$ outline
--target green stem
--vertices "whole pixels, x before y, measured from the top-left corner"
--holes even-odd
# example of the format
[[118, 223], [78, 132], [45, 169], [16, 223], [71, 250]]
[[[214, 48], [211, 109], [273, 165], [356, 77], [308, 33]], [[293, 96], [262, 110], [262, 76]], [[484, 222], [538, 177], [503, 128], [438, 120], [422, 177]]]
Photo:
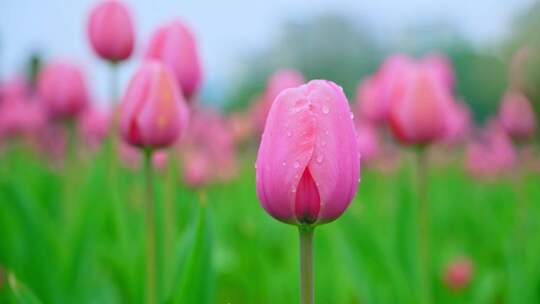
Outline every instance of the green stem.
[[299, 226], [300, 248], [300, 304], [314, 304], [314, 291], [313, 268], [313, 235], [314, 231], [313, 227], [307, 226]]
[[157, 290], [156, 251], [156, 244], [155, 206], [153, 198], [153, 187], [152, 156], [152, 149], [144, 149], [144, 171], [146, 187], [145, 212], [146, 244], [146, 296], [148, 304], [156, 304], [158, 299]]
[[430, 212], [429, 203], [427, 197], [427, 180], [428, 166], [425, 147], [421, 147], [418, 151], [416, 157], [416, 182], [417, 204], [417, 213], [419, 224], [419, 235], [417, 244], [419, 248], [417, 248], [420, 260], [419, 263], [419, 268], [421, 295], [421, 303], [426, 304], [431, 304], [431, 290], [429, 274], [430, 272], [430, 254], [429, 250], [430, 246], [430, 231], [429, 227], [430, 217]]

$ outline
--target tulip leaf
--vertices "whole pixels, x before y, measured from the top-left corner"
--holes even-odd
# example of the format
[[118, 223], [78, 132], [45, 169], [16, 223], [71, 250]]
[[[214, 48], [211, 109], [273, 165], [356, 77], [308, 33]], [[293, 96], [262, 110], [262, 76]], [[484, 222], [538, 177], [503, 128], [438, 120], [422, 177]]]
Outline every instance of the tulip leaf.
[[212, 274], [211, 247], [211, 238], [209, 226], [207, 206], [200, 206], [198, 209], [199, 214], [197, 220], [193, 222], [191, 226], [182, 239], [177, 249], [171, 289], [171, 294], [168, 303], [210, 303], [212, 299]]
[[13, 273], [8, 273], [8, 279], [9, 287], [13, 294], [14, 302], [20, 304], [37, 304], [42, 303], [28, 287], [21, 282], [17, 280]]

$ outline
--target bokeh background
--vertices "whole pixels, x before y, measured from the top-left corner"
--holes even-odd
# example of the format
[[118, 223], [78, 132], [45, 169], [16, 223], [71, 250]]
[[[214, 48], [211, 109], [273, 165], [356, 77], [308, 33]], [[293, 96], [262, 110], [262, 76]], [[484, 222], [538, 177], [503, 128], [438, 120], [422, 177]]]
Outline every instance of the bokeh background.
[[[256, 197], [254, 163], [260, 136], [253, 110], [275, 70], [296, 69], [307, 79], [330, 79], [343, 87], [355, 112], [357, 86], [363, 78], [376, 72], [388, 56], [400, 52], [417, 58], [434, 53], [447, 55], [455, 75], [454, 96], [470, 107], [472, 129], [478, 130], [499, 113], [499, 105], [513, 78], [519, 78], [519, 89], [528, 99], [537, 118], [540, 111], [540, 2], [530, 0], [428, 1], [243, 1], [125, 1], [131, 11], [136, 31], [135, 54], [120, 68], [120, 95], [124, 92], [156, 27], [178, 17], [190, 27], [196, 37], [204, 76], [193, 110], [197, 114], [187, 139], [156, 159], [156, 196], [163, 223], [163, 262], [167, 267], [161, 287], [167, 303], [293, 303], [298, 301], [298, 231], [271, 218], [260, 206]], [[144, 277], [143, 188], [139, 155], [123, 145], [117, 135], [109, 135], [97, 145], [85, 143], [83, 134], [74, 142], [52, 132], [37, 135], [40, 149], [22, 139], [3, 136], [0, 145], [0, 303], [144, 303]], [[511, 164], [478, 172], [466, 151], [475, 136], [466, 137], [450, 147], [438, 145], [430, 149], [429, 200], [432, 211], [429, 274], [433, 303], [540, 303], [540, 287], [540, 160], [537, 134], [526, 143], [511, 143], [516, 157]], [[391, 151], [374, 157], [374, 162], [363, 162], [359, 192], [348, 211], [334, 223], [316, 228], [316, 297], [318, 303], [419, 303], [420, 288], [416, 230], [414, 151], [395, 142], [384, 129], [380, 135]], [[84, 70], [92, 104], [103, 112], [109, 111], [109, 67], [92, 52], [86, 32], [87, 17], [96, 1], [26, 1], [2, 0], [0, 7], [0, 84], [6, 87], [15, 80], [32, 81], [41, 66], [52, 59], [65, 58], [78, 63]], [[516, 60], [520, 61], [517, 75], [510, 72]]]

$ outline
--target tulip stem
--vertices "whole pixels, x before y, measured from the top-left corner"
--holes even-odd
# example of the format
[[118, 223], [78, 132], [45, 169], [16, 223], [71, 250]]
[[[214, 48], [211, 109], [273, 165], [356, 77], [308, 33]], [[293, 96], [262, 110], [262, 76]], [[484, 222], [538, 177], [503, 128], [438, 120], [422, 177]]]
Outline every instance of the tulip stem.
[[314, 291], [313, 268], [313, 238], [314, 228], [310, 226], [299, 226], [300, 248], [300, 304], [314, 304]]
[[156, 242], [155, 207], [153, 199], [153, 191], [152, 156], [152, 149], [144, 149], [144, 172], [146, 187], [145, 212], [146, 244], [146, 296], [148, 304], [157, 304], [157, 299], [156, 256]]
[[429, 226], [430, 216], [429, 203], [427, 197], [427, 175], [428, 167], [427, 158], [425, 147], [420, 147], [417, 152], [416, 159], [416, 183], [417, 205], [417, 212], [419, 224], [419, 236], [417, 244], [419, 248], [417, 248], [420, 260], [419, 263], [419, 269], [421, 296], [421, 303], [426, 304], [431, 304], [431, 294], [429, 274], [430, 256], [429, 252], [430, 242], [430, 231]]

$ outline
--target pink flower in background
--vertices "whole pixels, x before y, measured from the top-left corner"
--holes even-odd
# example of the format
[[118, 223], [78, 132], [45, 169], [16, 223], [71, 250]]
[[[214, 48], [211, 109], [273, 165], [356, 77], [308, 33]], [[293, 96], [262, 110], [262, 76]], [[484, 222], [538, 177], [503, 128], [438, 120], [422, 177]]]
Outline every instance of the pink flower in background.
[[472, 280], [473, 274], [473, 262], [469, 258], [465, 257], [461, 257], [453, 260], [447, 265], [445, 270], [443, 274], [443, 280], [447, 288], [456, 291], [462, 290], [468, 286]]
[[451, 106], [449, 107], [448, 116], [448, 122], [446, 133], [443, 140], [445, 143], [452, 144], [459, 143], [464, 141], [470, 137], [471, 130], [472, 126], [470, 109], [466, 103], [461, 101], [462, 102], [456, 102]]
[[295, 88], [287, 89], [280, 93], [272, 105], [257, 156], [256, 171], [257, 194], [265, 210], [276, 219], [290, 224], [308, 224], [329, 222], [340, 216], [348, 206], [357, 191], [360, 173], [360, 161], [357, 137], [348, 102], [341, 88], [332, 82], [323, 80], [314, 80]]
[[30, 89], [24, 79], [20, 77], [15, 77], [5, 82], [0, 82], [0, 103], [22, 100], [27, 100]]
[[131, 80], [121, 105], [120, 122], [121, 134], [124, 140], [134, 146], [143, 147], [159, 148], [172, 145], [187, 128], [189, 114], [187, 106], [172, 74], [169, 69], [158, 61], [145, 61]]
[[512, 138], [519, 139], [526, 139], [532, 137], [536, 129], [536, 118], [534, 112], [530, 103], [526, 96], [519, 91], [511, 90], [504, 95], [500, 108], [499, 116], [502, 124], [506, 131]]
[[192, 187], [200, 187], [205, 185], [209, 183], [212, 179], [212, 170], [210, 162], [207, 156], [203, 152], [195, 153], [192, 152], [184, 154], [183, 163], [183, 179], [186, 184]]
[[152, 36], [146, 52], [146, 57], [159, 60], [169, 66], [177, 80], [180, 88], [186, 99], [189, 102], [201, 84], [202, 76], [202, 71], [197, 47], [195, 38], [192, 32], [183, 22], [177, 20], [166, 24], [157, 29]]
[[[184, 157], [184, 170], [188, 170], [201, 171], [193, 175], [203, 175], [203, 171], [209, 170], [204, 173], [204, 182], [206, 183], [212, 180], [227, 180], [236, 175], [236, 154], [233, 135], [226, 120], [218, 112], [205, 108], [197, 107], [193, 109], [191, 122], [186, 135], [180, 146]], [[189, 165], [190, 161], [198, 162], [197, 164]], [[184, 174], [190, 176], [192, 172]], [[203, 167], [202, 161], [206, 162]]]
[[516, 161], [516, 153], [514, 148], [510, 139], [504, 131], [499, 122], [495, 120], [491, 120], [482, 131], [478, 139], [467, 146], [466, 157], [468, 171], [475, 176], [486, 178], [491, 178], [508, 171], [512, 169]]
[[394, 95], [390, 107], [390, 125], [394, 134], [397, 139], [406, 144], [427, 144], [443, 138], [447, 132], [448, 113], [454, 102], [449, 90], [444, 86], [439, 77], [433, 70], [424, 64], [418, 64], [409, 70], [402, 92]]
[[35, 99], [23, 98], [25, 99], [10, 99], [0, 103], [0, 140], [8, 137], [27, 136], [36, 136], [41, 129], [46, 125], [46, 115], [39, 101]]
[[360, 116], [375, 124], [387, 123], [391, 102], [403, 94], [404, 87], [409, 76], [414, 63], [412, 59], [407, 56], [400, 54], [395, 54], [386, 59], [386, 60], [374, 76], [365, 81], [359, 88], [357, 92], [357, 101]]
[[91, 11], [88, 22], [88, 34], [90, 42], [95, 52], [104, 59], [113, 62], [121, 61], [129, 58], [133, 51], [134, 45], [135, 35], [130, 13], [127, 7], [121, 2], [117, 0], [106, 0], [96, 5]]
[[449, 59], [445, 55], [436, 53], [424, 57], [421, 62], [426, 65], [433, 70], [440, 80], [449, 90], [453, 90], [455, 82], [455, 77], [453, 67]]
[[110, 117], [108, 113], [101, 111], [93, 107], [88, 107], [82, 114], [78, 122], [78, 126], [79, 132], [84, 141], [90, 146], [95, 147], [99, 145], [105, 137], [109, 129]]
[[38, 93], [40, 100], [44, 103], [48, 113], [53, 119], [68, 119], [75, 118], [87, 106], [89, 98], [85, 79], [81, 70], [76, 66], [64, 61], [53, 61], [45, 66], [40, 73], [38, 77]]
[[228, 126], [233, 138], [234, 142], [237, 144], [246, 142], [254, 136], [254, 130], [253, 121], [248, 117], [249, 113], [241, 112], [237, 112], [229, 115], [227, 120]]
[[259, 132], [262, 132], [269, 112], [273, 102], [279, 93], [288, 88], [298, 87], [306, 82], [303, 76], [299, 71], [292, 69], [283, 69], [275, 72], [269, 77], [264, 93], [259, 100], [256, 100], [255, 108], [256, 124]]
[[358, 143], [361, 159], [362, 164], [366, 164], [369, 163], [375, 159], [380, 155], [380, 143], [376, 128], [368, 123], [364, 123], [362, 124], [357, 124], [357, 129]]

